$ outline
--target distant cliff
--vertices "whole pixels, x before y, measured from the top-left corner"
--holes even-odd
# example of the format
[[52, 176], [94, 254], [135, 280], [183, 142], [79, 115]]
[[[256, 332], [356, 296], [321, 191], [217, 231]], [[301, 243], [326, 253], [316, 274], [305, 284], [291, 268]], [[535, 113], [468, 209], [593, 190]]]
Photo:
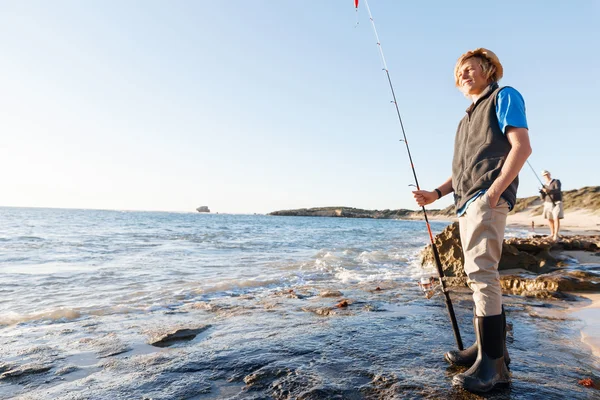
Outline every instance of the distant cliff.
[[203, 212], [210, 213], [210, 209], [206, 206], [201, 206], [196, 209], [199, 212]]
[[[274, 211], [267, 215], [288, 216], [307, 216], [361, 218], [386, 219], [423, 219], [422, 210], [395, 209], [397, 210], [368, 210], [343, 206], [336, 207], [324, 207], [308, 208]], [[580, 189], [563, 191], [563, 201], [565, 210], [573, 210], [580, 209], [598, 213], [600, 210], [600, 186], [589, 186]], [[517, 213], [521, 211], [528, 210], [532, 207], [538, 207], [534, 210], [541, 214], [542, 210], [542, 203], [538, 196], [531, 196], [533, 197], [520, 198], [511, 213]], [[452, 204], [444, 209], [435, 209], [427, 210], [428, 216], [438, 218], [446, 218], [451, 219], [456, 217], [455, 213], [455, 209]]]
[[[267, 215], [288, 216], [307, 216], [330, 217], [362, 218], [385, 219], [422, 219], [422, 211], [416, 211], [404, 209], [400, 209], [392, 210], [388, 209], [384, 210], [368, 210], [341, 206], [339, 207], [327, 207], [309, 208], [275, 211]], [[453, 214], [453, 206], [442, 210], [427, 210], [429, 216], [452, 218]]]

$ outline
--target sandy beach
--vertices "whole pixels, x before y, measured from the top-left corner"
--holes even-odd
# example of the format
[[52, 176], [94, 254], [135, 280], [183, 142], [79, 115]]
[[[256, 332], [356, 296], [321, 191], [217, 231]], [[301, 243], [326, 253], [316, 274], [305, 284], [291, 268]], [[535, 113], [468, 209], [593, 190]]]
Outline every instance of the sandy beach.
[[[565, 218], [561, 220], [561, 225], [559, 234], [564, 235], [572, 235], [576, 234], [591, 235], [600, 233], [600, 214], [582, 210], [570, 211], [565, 212]], [[520, 212], [513, 214], [509, 214], [507, 221], [507, 226], [515, 226], [531, 228], [533, 221], [535, 234], [549, 234], [549, 227], [547, 222], [539, 212], [532, 211], [536, 207], [531, 207]]]
[[[600, 234], [600, 214], [584, 210], [577, 210], [573, 211], [569, 210], [565, 212], [565, 218], [561, 220], [560, 235], [593, 235]], [[533, 221], [534, 227], [533, 233], [542, 235], [549, 234], [549, 228], [547, 220], [543, 218], [540, 212], [535, 212], [536, 207], [529, 207], [522, 211], [515, 213], [509, 213], [507, 220], [507, 227], [515, 227], [524, 228], [531, 230]], [[428, 216], [429, 220], [444, 221], [453, 222], [458, 220], [455, 218], [449, 218], [445, 216]]]
[[[584, 327], [581, 331], [581, 341], [590, 346], [593, 354], [600, 358], [600, 293], [595, 293], [572, 293], [590, 300], [589, 302], [575, 303], [573, 307], [566, 311], [584, 322]], [[600, 233], [600, 215], [582, 210], [565, 212], [565, 217], [561, 222], [560, 235], [596, 235]], [[534, 213], [532, 207], [521, 212], [508, 215], [507, 227], [526, 227], [531, 229], [531, 222], [535, 223], [532, 233], [544, 235], [549, 233], [549, 228], [546, 220], [538, 213]], [[580, 264], [600, 264], [600, 258], [588, 252], [580, 251], [562, 251], [561, 254], [577, 259]]]
[[581, 332], [581, 341], [590, 346], [594, 355], [600, 358], [600, 293], [581, 293], [577, 294], [590, 300], [591, 301], [582, 307], [578, 305], [568, 311], [573, 317], [583, 320], [585, 325]]

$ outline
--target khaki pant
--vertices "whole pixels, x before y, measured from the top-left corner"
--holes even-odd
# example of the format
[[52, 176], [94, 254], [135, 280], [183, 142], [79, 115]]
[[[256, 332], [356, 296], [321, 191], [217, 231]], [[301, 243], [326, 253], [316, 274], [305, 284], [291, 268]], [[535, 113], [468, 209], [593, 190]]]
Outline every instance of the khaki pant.
[[464, 214], [459, 218], [460, 234], [464, 257], [464, 269], [468, 278], [467, 283], [473, 291], [473, 297], [477, 316], [490, 316], [502, 314], [502, 295], [498, 270], [498, 265], [500, 260], [508, 210], [508, 203], [502, 197], [495, 208], [489, 207], [487, 191], [470, 204]]

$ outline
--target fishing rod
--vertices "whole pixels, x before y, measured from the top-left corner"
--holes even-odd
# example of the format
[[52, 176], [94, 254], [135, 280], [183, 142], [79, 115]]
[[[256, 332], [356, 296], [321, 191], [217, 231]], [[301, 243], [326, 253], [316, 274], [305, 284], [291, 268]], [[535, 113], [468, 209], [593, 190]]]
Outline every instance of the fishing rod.
[[[446, 307], [451, 321], [452, 327], [456, 341], [459, 350], [463, 350], [463, 345], [454, 311], [449, 292], [445, 284], [445, 278], [439, 255], [432, 233], [425, 206], [421, 206], [429, 235], [431, 246], [436, 264], [440, 286], [445, 298]], [[405, 144], [417, 190], [421, 190], [418, 180], [407, 139], [403, 123], [396, 98], [395, 92], [392, 83], [376, 28], [367, 0], [365, 0], [365, 3], [377, 42], [378, 47], [383, 64], [383, 69], [386, 74], [393, 98], [393, 102], [395, 106], [403, 137], [403, 141]], [[358, 8], [358, 0], [355, 0], [355, 7]]]
[[[529, 162], [530, 161], [526, 160], [527, 163], [536, 177], [543, 189], [545, 186], [539, 178], [535, 170]], [[552, 197], [548, 193], [545, 195], [549, 196], [550, 199], [554, 207], [556, 205]]]
[[528, 160], [526, 161], [529, 166], [536, 177], [536, 178], [542, 187], [544, 187], [545, 186], [539, 178], [537, 174], [532, 166], [529, 162]]

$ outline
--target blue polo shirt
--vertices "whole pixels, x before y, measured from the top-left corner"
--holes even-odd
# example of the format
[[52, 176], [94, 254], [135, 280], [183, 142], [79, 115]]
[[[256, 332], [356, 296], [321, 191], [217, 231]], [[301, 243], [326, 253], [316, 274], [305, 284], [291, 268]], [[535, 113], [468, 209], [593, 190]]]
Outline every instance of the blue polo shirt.
[[[525, 128], [528, 129], [524, 100], [521, 94], [515, 89], [511, 87], [503, 87], [498, 93], [496, 97], [496, 114], [501, 131], [506, 135], [506, 131], [507, 127]], [[484, 194], [488, 189], [483, 189], [466, 202], [464, 206], [456, 212], [459, 217], [464, 214], [470, 204], [480, 196]], [[508, 205], [511, 211], [514, 205], [509, 202]]]

